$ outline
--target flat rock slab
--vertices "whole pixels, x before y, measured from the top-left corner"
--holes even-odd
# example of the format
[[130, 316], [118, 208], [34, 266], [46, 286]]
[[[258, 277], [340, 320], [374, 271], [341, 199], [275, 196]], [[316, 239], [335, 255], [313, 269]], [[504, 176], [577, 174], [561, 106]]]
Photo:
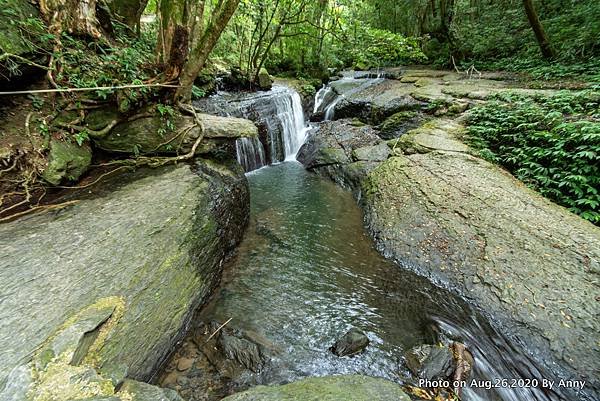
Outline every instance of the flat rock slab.
[[222, 401], [307, 401], [311, 400], [328, 401], [410, 401], [409, 397], [403, 392], [400, 385], [383, 379], [354, 375], [335, 376], [306, 379], [280, 386], [257, 386], [247, 391], [227, 397]]
[[17, 399], [16, 390], [27, 391], [26, 385], [42, 387], [43, 383], [31, 383], [31, 376], [42, 381], [47, 366], [53, 366], [55, 379], [58, 364], [73, 364], [75, 368], [95, 369], [107, 378], [120, 380], [125, 376], [140, 380], [150, 379], [154, 369], [167, 355], [193, 312], [208, 295], [219, 279], [221, 262], [239, 239], [248, 215], [248, 186], [242, 173], [206, 161], [192, 167], [188, 165], [136, 172], [107, 183], [98, 195], [56, 212], [49, 212], [17, 220], [0, 226], [0, 322], [0, 399]]

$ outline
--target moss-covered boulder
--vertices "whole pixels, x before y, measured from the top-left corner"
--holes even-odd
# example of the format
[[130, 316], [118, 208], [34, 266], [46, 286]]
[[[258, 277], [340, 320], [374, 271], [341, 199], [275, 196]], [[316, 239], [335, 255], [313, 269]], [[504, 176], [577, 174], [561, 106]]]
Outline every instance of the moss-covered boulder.
[[265, 69], [264, 67], [260, 69], [258, 76], [258, 85], [261, 90], [268, 90], [272, 89], [273, 81], [269, 73], [266, 68]]
[[404, 393], [400, 385], [383, 379], [356, 375], [348, 375], [346, 376], [328, 376], [316, 378], [310, 378], [284, 385], [276, 386], [258, 386], [244, 392], [227, 397], [222, 401], [353, 401], [410, 401], [409, 397]]
[[91, 163], [92, 153], [90, 146], [87, 144], [78, 145], [77, 143], [60, 140], [52, 140], [50, 143], [50, 148], [48, 156], [48, 163], [41, 176], [50, 184], [57, 185], [64, 181], [76, 181], [81, 175], [87, 171]]
[[392, 80], [341, 80], [331, 84], [333, 90], [342, 97], [335, 106], [334, 111], [334, 115], [336, 119], [357, 117], [366, 122], [373, 124], [378, 124], [384, 121], [388, 117], [396, 113], [404, 111], [418, 110], [422, 108], [424, 104], [410, 95], [414, 87], [412, 84], [401, 83], [400, 81]]
[[[131, 153], [182, 154], [190, 152], [200, 134], [203, 138], [203, 143], [196, 149], [196, 154], [209, 153], [217, 142], [234, 142], [237, 138], [246, 137], [255, 137], [259, 134], [257, 127], [250, 121], [245, 119], [229, 117], [222, 117], [205, 114], [198, 114], [200, 126], [196, 125], [194, 117], [178, 115], [171, 117], [155, 115], [123, 121], [115, 126], [108, 135], [94, 138], [94, 141], [98, 147], [111, 152]], [[92, 124], [97, 124], [96, 120], [102, 119], [91, 114], [90, 120]]]
[[[0, 307], [0, 349], [4, 350], [0, 363], [0, 399], [40, 401], [109, 396], [132, 400], [113, 393], [125, 377], [143, 381], [149, 380], [158, 366], [168, 355], [194, 312], [209, 295], [219, 280], [223, 261], [240, 239], [248, 218], [248, 192], [246, 179], [236, 162], [221, 165], [206, 161], [192, 165], [171, 166], [155, 170], [141, 170], [115, 177], [99, 187], [86, 188], [79, 202], [57, 213], [44, 213], [0, 225], [0, 242], [4, 245], [0, 257], [0, 293], [4, 294]], [[160, 398], [134, 398], [142, 401]]]
[[379, 135], [384, 139], [389, 139], [401, 136], [402, 135], [412, 128], [416, 128], [420, 124], [423, 119], [422, 114], [416, 111], [402, 111], [392, 115], [384, 120], [383, 123], [378, 126], [380, 132]]

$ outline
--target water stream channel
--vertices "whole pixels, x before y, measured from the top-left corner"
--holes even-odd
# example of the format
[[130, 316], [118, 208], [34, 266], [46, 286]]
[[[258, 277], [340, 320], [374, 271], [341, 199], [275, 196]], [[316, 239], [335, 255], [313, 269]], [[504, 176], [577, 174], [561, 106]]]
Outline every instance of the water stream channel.
[[[351, 195], [323, 178], [308, 172], [297, 162], [290, 160], [247, 173], [251, 191], [251, 223], [235, 258], [226, 268], [222, 282], [209, 304], [198, 314], [187, 337], [162, 374], [159, 384], [177, 389], [186, 400], [217, 400], [230, 393], [258, 384], [286, 383], [303, 377], [353, 373], [386, 378], [399, 383], [414, 382], [404, 360], [405, 353], [415, 346], [443, 341], [459, 341], [465, 344], [474, 356], [475, 364], [473, 378], [481, 379], [538, 377], [542, 375], [523, 352], [513, 348], [503, 337], [494, 331], [483, 317], [461, 299], [385, 259], [376, 251], [363, 229], [361, 212]], [[225, 322], [229, 336], [251, 340], [260, 346], [261, 362], [254, 369], [236, 368], [217, 355], [218, 341], [207, 336]], [[537, 388], [483, 389], [464, 388], [462, 400], [561, 400], [561, 395], [544, 393]], [[362, 354], [351, 357], [337, 357], [327, 349], [350, 328], [358, 328], [367, 334], [371, 343]], [[285, 153], [285, 159], [291, 159], [308, 130], [278, 113], [282, 126], [295, 129], [296, 140]], [[282, 89], [275, 89], [271, 96], [282, 97]], [[287, 117], [297, 115], [297, 110], [288, 110]], [[240, 116], [252, 114], [239, 111]]]

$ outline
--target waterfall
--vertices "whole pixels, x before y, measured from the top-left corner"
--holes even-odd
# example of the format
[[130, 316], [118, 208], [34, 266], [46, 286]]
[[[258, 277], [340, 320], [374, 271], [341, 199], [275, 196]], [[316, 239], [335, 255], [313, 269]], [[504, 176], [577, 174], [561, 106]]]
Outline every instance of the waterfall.
[[266, 161], [264, 148], [258, 137], [252, 138], [241, 138], [236, 141], [236, 148], [237, 160], [246, 172], [252, 171], [260, 168], [266, 165]]
[[284, 151], [284, 160], [295, 160], [296, 155], [305, 140], [309, 128], [306, 123], [303, 109], [300, 97], [298, 93], [287, 88], [274, 98], [277, 111], [277, 115], [282, 125], [282, 136]]
[[259, 138], [240, 138], [236, 142], [237, 159], [247, 172], [257, 169], [266, 165], [295, 159], [297, 153], [304, 142], [309, 128], [305, 119], [300, 95], [292, 89], [281, 86], [274, 86], [272, 90], [267, 92], [254, 93], [235, 98], [231, 101], [219, 104], [213, 101], [211, 106], [217, 109], [212, 109], [215, 113], [247, 118], [256, 122], [261, 128], [264, 135]]
[[319, 109], [325, 100], [328, 94], [332, 92], [332, 88], [330, 86], [324, 85], [316, 94], [315, 99], [315, 103], [313, 111], [313, 113], [317, 113]]

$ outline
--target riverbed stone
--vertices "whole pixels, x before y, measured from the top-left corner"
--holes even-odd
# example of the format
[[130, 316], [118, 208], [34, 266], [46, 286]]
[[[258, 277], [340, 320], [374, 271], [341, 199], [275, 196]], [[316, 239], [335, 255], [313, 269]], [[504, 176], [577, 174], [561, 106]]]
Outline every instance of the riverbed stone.
[[356, 375], [347, 375], [345, 376], [329, 376], [305, 379], [285, 385], [267, 386], [256, 386], [247, 391], [227, 397], [222, 401], [306, 401], [310, 400], [329, 401], [387, 401], [391, 400], [402, 401], [410, 401], [409, 397], [404, 393], [400, 385], [383, 379]]
[[254, 372], [259, 372], [262, 366], [263, 362], [260, 351], [257, 345], [243, 338], [238, 338], [223, 332], [220, 336], [219, 341], [219, 345], [227, 359], [233, 360], [248, 369]]
[[115, 177], [76, 195], [77, 203], [63, 209], [22, 218], [0, 226], [0, 241], [3, 245], [0, 261], [0, 290], [5, 296], [0, 306], [0, 349], [6, 350], [0, 360], [0, 400], [19, 400], [28, 397], [34, 400], [67, 399], [113, 396], [115, 387], [125, 376], [137, 380], [148, 380], [182, 335], [187, 322], [217, 284], [224, 259], [239, 241], [248, 217], [248, 192], [246, 179], [235, 162], [219, 164], [209, 161], [199, 161], [192, 165], [169, 166], [155, 170], [143, 169]]
[[341, 357], [346, 356], [351, 356], [359, 353], [363, 351], [368, 345], [370, 341], [369, 340], [365, 333], [358, 329], [353, 328], [339, 339], [335, 343], [331, 348], [330, 346], [330, 351], [337, 356]]
[[432, 347], [430, 351], [419, 370], [418, 374], [420, 378], [430, 380], [445, 380], [450, 378], [456, 367], [453, 355], [450, 349], [445, 346]]

